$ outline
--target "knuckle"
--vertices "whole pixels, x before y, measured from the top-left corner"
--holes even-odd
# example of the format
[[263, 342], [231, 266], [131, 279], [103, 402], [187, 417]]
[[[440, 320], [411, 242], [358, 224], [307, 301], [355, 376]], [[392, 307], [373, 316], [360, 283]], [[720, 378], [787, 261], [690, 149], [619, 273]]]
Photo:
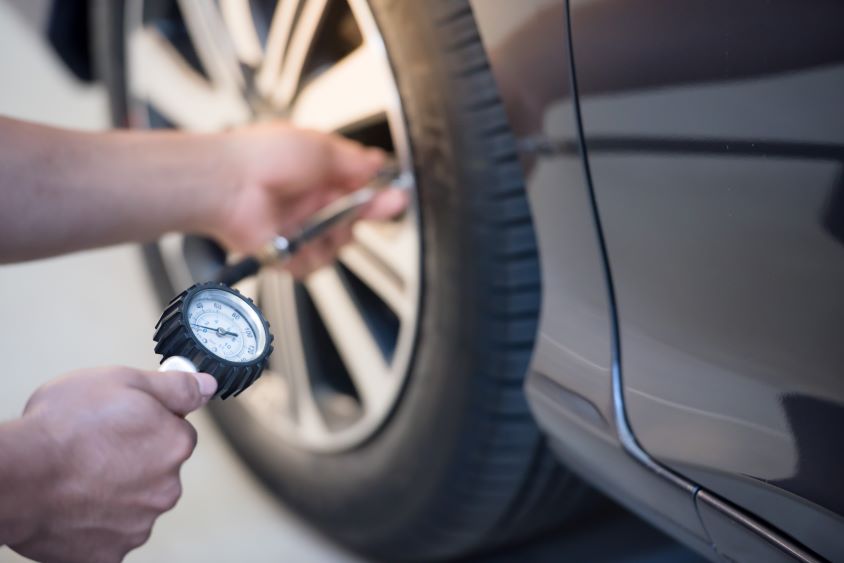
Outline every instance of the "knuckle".
[[45, 399], [49, 394], [49, 385], [42, 385], [30, 396], [24, 408], [24, 413], [29, 413], [37, 409], [38, 407]]
[[196, 446], [198, 439], [197, 431], [190, 423], [184, 422], [181, 429], [177, 434], [173, 447], [178, 461], [183, 462], [190, 458]]
[[143, 530], [138, 531], [128, 535], [126, 539], [126, 548], [122, 555], [125, 555], [129, 551], [145, 544], [150, 538], [152, 530], [152, 525]]
[[147, 383], [146, 379], [142, 372], [134, 368], [123, 366], [115, 366], [106, 369], [108, 377], [128, 386], [142, 387]]
[[113, 547], [100, 549], [94, 555], [88, 555], [85, 559], [81, 559], [78, 561], [85, 561], [91, 563], [121, 563], [130, 549], [121, 545]]
[[182, 485], [177, 472], [173, 472], [171, 477], [164, 479], [163, 483], [152, 492], [147, 500], [147, 505], [154, 513], [152, 517], [149, 521], [147, 527], [151, 529], [156, 517], [174, 508], [177, 504], [183, 493]]
[[353, 232], [351, 226], [339, 229], [338, 229], [334, 235], [331, 240], [332, 250], [343, 246], [351, 241], [353, 237]]
[[158, 507], [160, 513], [168, 511], [175, 507], [182, 495], [183, 489], [180, 481], [178, 478], [174, 478], [168, 486], [160, 493]]
[[200, 402], [201, 398], [196, 380], [191, 374], [178, 374], [178, 392], [185, 402], [191, 405], [197, 404]]
[[117, 548], [121, 551], [121, 559], [130, 551], [146, 543], [149, 539], [151, 535], [154, 523], [160, 512], [152, 512], [147, 510], [142, 514], [138, 514], [133, 523], [124, 530], [122, 534]]

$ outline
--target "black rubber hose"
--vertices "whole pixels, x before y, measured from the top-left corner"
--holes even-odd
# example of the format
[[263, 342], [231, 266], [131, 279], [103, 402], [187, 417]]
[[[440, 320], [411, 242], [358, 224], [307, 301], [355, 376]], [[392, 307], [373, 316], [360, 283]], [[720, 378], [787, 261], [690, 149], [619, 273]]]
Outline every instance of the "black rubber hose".
[[256, 275], [260, 269], [261, 263], [255, 257], [247, 257], [233, 264], [225, 266], [218, 274], [216, 281], [231, 286], [248, 277]]

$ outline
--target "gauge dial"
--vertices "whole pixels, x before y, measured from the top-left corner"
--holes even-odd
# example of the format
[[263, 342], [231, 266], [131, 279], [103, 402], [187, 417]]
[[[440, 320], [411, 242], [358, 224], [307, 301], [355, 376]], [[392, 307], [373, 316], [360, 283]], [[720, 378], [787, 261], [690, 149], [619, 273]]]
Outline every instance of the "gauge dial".
[[156, 343], [155, 352], [162, 356], [162, 363], [174, 358], [179, 358], [196, 369], [211, 374], [218, 382], [217, 396], [224, 399], [242, 392], [258, 379], [266, 367], [273, 350], [272, 343], [273, 339], [269, 325], [257, 306], [247, 297], [220, 282], [205, 282], [191, 287], [172, 299], [158, 321], [153, 339]]
[[263, 352], [266, 339], [262, 333], [263, 325], [254, 312], [243, 300], [232, 294], [218, 289], [206, 289], [195, 293], [187, 308], [188, 324], [196, 339], [211, 353], [231, 362], [243, 363], [254, 361]]

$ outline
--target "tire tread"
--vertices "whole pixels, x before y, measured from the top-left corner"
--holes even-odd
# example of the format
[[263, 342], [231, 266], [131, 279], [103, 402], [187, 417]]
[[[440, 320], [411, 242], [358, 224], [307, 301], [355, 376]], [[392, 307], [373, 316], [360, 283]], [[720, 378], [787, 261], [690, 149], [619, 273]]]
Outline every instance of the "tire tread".
[[[494, 298], [487, 300], [486, 321], [495, 349], [481, 375], [486, 382], [482, 408], [476, 409], [477, 424], [483, 428], [484, 455], [476, 457], [463, 475], [471, 476], [471, 482], [463, 481], [450, 506], [451, 517], [444, 520], [438, 530], [440, 537], [453, 536], [456, 514], [464, 514], [462, 527], [471, 529], [470, 514], [482, 514], [494, 507], [502, 516], [482, 534], [475, 530], [473, 543], [461, 548], [479, 550], [517, 540], [565, 521], [579, 508], [585, 486], [557, 463], [535, 425], [523, 391], [523, 383], [533, 350], [538, 321], [541, 288], [537, 245], [516, 144], [500, 101], [469, 2], [465, 0], [441, 1], [443, 15], [436, 20], [443, 35], [455, 38], [447, 44], [449, 53], [459, 60], [449, 66], [450, 84], [456, 84], [465, 120], [477, 131], [486, 154], [486, 166], [494, 170], [491, 182], [479, 193], [473, 193], [473, 220], [478, 221], [477, 232], [484, 233], [486, 246], [494, 249], [489, 255], [484, 276]], [[530, 464], [526, 470], [523, 456], [530, 451]]]

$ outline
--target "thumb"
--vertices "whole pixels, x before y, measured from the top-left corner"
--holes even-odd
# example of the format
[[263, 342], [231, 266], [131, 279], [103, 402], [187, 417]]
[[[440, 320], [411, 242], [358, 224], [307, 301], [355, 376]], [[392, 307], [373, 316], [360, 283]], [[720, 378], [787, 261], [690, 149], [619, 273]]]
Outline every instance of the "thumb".
[[217, 390], [217, 382], [214, 377], [206, 373], [192, 373], [171, 371], [162, 373], [156, 372], [145, 372], [146, 380], [145, 391], [154, 397], [166, 408], [175, 414], [185, 415], [196, 410], [207, 403]]

